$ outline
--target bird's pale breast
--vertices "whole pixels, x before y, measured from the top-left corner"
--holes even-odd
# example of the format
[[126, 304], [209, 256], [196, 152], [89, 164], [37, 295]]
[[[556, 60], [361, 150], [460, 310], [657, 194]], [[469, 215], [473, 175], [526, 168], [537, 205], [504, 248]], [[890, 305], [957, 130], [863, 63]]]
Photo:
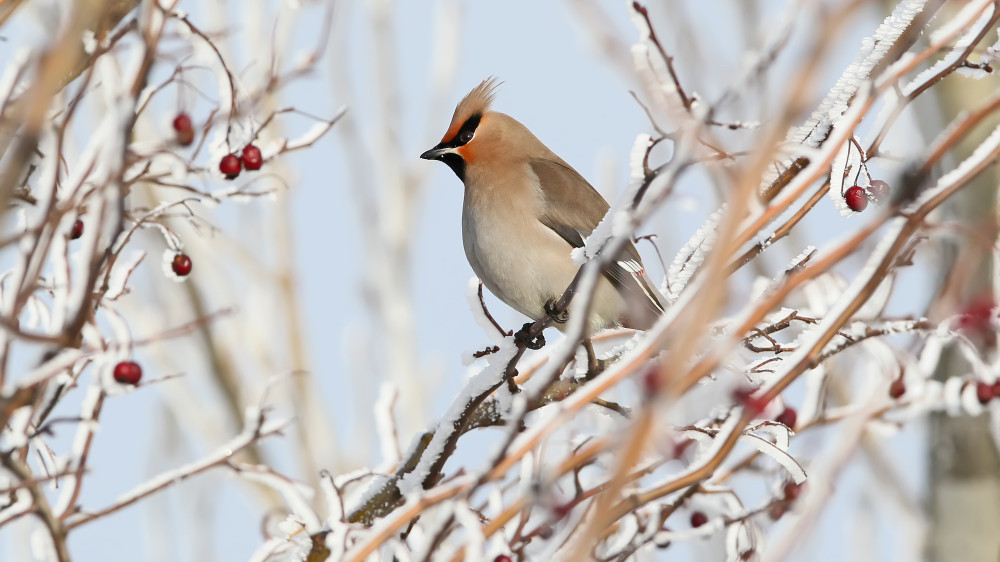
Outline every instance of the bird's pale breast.
[[[471, 190], [467, 186], [463, 208], [463, 244], [467, 258], [474, 271], [490, 291], [508, 305], [536, 321], [545, 315], [544, 308], [546, 301], [560, 297], [576, 274], [577, 268], [570, 257], [571, 247], [564, 239], [537, 219], [541, 202], [539, 197], [532, 193], [513, 193], [509, 190], [487, 189]], [[593, 306], [590, 332], [616, 324], [623, 302], [610, 284], [602, 280]]]

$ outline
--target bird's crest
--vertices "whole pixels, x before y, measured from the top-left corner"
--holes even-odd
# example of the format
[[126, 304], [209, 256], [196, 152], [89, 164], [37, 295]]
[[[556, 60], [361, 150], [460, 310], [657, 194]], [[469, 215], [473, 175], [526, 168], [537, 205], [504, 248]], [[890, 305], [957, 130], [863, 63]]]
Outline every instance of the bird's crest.
[[451, 140], [469, 119], [477, 116], [481, 118], [483, 114], [490, 110], [497, 88], [503, 83], [497, 77], [489, 77], [469, 92], [457, 106], [448, 130], [443, 138], [443, 141]]

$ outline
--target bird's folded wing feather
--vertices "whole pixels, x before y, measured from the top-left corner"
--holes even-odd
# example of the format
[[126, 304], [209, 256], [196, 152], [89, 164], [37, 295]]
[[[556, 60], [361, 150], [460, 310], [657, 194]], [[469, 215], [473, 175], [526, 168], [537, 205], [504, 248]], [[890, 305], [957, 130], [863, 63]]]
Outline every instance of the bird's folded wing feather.
[[[529, 165], [538, 178], [545, 205], [541, 218], [541, 222], [557, 233], [573, 247], [582, 247], [586, 237], [590, 235], [609, 210], [609, 205], [597, 191], [574, 169], [560, 160], [544, 159], [535, 159]], [[632, 297], [631, 301], [641, 303], [654, 318], [664, 311], [658, 293], [651, 285], [634, 244], [630, 240], [621, 251], [616, 262], [605, 270], [605, 275], [615, 287]]]

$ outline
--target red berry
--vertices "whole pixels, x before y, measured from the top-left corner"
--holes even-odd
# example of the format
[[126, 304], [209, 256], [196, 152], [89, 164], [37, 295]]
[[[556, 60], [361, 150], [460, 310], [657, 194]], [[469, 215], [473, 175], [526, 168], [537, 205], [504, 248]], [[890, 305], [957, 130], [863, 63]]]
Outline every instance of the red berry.
[[175, 131], [180, 132], [191, 129], [192, 127], [192, 122], [190, 118], [187, 114], [182, 112], [183, 113], [178, 114], [173, 121], [173, 127]]
[[889, 393], [890, 397], [894, 399], [898, 399], [903, 396], [906, 390], [905, 384], [901, 377], [894, 380], [891, 384], [889, 389]]
[[996, 304], [991, 296], [986, 295], [975, 298], [966, 304], [958, 321], [958, 328], [968, 335], [977, 335], [984, 334], [992, 330], [992, 321]]
[[171, 270], [177, 275], [182, 277], [190, 274], [192, 267], [192, 261], [189, 256], [183, 253], [177, 253], [174, 257], [171, 263]]
[[225, 175], [226, 179], [234, 179], [240, 174], [241, 168], [241, 159], [234, 154], [228, 154], [221, 159], [219, 166], [220, 171]]
[[775, 419], [776, 422], [781, 423], [788, 427], [790, 429], [794, 429], [797, 419], [797, 412], [792, 408], [786, 407]]
[[502, 555], [498, 555], [494, 558], [494, 562], [512, 562], [512, 560], [509, 556], [501, 554]]
[[82, 220], [78, 219], [74, 222], [70, 234], [70, 239], [79, 239], [83, 235], [84, 229], [84, 224]]
[[652, 397], [658, 395], [661, 389], [661, 375], [658, 363], [654, 363], [647, 368], [644, 373], [642, 379], [642, 385], [646, 397]]
[[986, 404], [995, 397], [993, 385], [982, 381], [976, 381], [976, 393], [978, 401], [982, 404]]
[[754, 395], [755, 390], [749, 388], [743, 387], [733, 391], [733, 397], [738, 403], [746, 408], [750, 414], [755, 416], [764, 410], [768, 403], [763, 399], [762, 395]]
[[1000, 379], [998, 379], [993, 383], [992, 388], [995, 397], [1000, 395]]
[[704, 513], [699, 511], [696, 511], [691, 514], [690, 523], [693, 528], [697, 528], [707, 523], [709, 518]]
[[179, 113], [173, 121], [173, 126], [177, 143], [183, 146], [188, 146], [194, 141], [194, 132], [191, 119], [186, 113]]
[[113, 374], [114, 379], [119, 383], [135, 385], [140, 381], [142, 374], [142, 369], [138, 364], [132, 361], [124, 361], [119, 363], [114, 367]]
[[888, 183], [883, 180], [872, 179], [868, 187], [868, 191], [873, 201], [877, 204], [885, 202], [888, 198], [890, 189]]
[[848, 189], [844, 195], [845, 201], [847, 205], [852, 211], [859, 212], [863, 211], [868, 206], [868, 200], [862, 188], [858, 186], [853, 186]]
[[258, 170], [260, 169], [263, 163], [262, 155], [260, 149], [254, 145], [250, 144], [243, 148], [241, 159], [243, 168], [249, 171]]

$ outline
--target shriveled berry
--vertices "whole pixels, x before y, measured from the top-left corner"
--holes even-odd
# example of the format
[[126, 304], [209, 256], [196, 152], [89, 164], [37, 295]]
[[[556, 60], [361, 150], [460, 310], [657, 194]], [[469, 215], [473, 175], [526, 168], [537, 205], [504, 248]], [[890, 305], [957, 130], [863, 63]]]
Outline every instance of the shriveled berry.
[[673, 444], [673, 458], [680, 459], [688, 449], [695, 443], [693, 439], [686, 438], [682, 438]]
[[177, 143], [183, 146], [188, 146], [194, 141], [194, 132], [192, 122], [189, 116], [184, 113], [179, 113], [173, 121], [173, 128], [175, 131], [175, 136]]
[[142, 369], [136, 362], [130, 361], [124, 361], [119, 363], [114, 367], [113, 374], [114, 378], [118, 383], [135, 385], [139, 382], [142, 376]]
[[874, 203], [879, 204], [883, 203], [888, 200], [890, 189], [889, 184], [883, 180], [877, 179], [872, 179], [868, 187], [868, 191]]
[[976, 381], [976, 395], [978, 400], [981, 404], [985, 404], [992, 400], [995, 395], [993, 385], [982, 381]]
[[245, 146], [241, 155], [242, 167], [248, 171], [259, 170], [263, 163], [262, 153], [259, 148], [252, 144]]
[[859, 212], [863, 211], [868, 206], [868, 200], [863, 189], [858, 186], [853, 186], [845, 192], [844, 196], [846, 204], [852, 211]]
[[558, 521], [564, 518], [571, 512], [574, 507], [574, 502], [567, 502], [556, 506], [551, 509], [551, 521]]
[[699, 511], [696, 511], [691, 514], [690, 523], [693, 528], [697, 528], [707, 523], [709, 518], [704, 513]]
[[171, 270], [177, 275], [183, 277], [189, 275], [193, 266], [191, 258], [183, 253], [177, 253], [171, 261]]
[[786, 502], [779, 501], [771, 503], [768, 507], [768, 515], [772, 520], [776, 521], [780, 519], [787, 511], [787, 506]]
[[234, 179], [240, 174], [241, 168], [241, 162], [239, 157], [234, 154], [229, 154], [220, 159], [219, 170], [225, 175], [226, 179]]
[[76, 219], [72, 227], [70, 234], [70, 239], [79, 239], [83, 235], [84, 231], [84, 224], [82, 220]]
[[898, 399], [904, 395], [906, 391], [905, 383], [901, 377], [894, 380], [891, 384], [889, 388], [889, 393], [890, 397], [894, 399]]
[[797, 419], [797, 412], [792, 408], [786, 407], [775, 419], [776, 422], [781, 423], [791, 429], [794, 429]]
[[803, 488], [804, 484], [797, 484], [791, 480], [787, 480], [782, 487], [782, 492], [786, 501], [793, 502], [798, 498]]

